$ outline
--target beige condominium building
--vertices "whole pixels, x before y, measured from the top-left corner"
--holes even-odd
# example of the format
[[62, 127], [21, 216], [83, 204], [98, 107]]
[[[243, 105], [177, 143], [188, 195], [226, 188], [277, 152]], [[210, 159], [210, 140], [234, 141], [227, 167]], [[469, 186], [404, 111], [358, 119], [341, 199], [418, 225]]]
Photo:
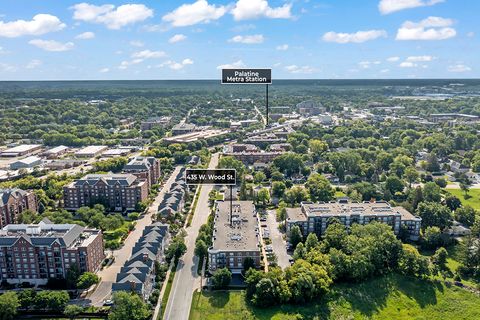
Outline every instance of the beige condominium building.
[[[256, 268], [260, 267], [261, 255], [258, 220], [254, 204], [250, 201], [221, 201], [216, 202], [214, 222], [213, 245], [208, 249], [209, 265], [209, 270], [213, 272], [218, 269], [226, 267], [233, 273], [239, 274], [243, 269], [244, 262], [246, 258], [252, 258]], [[232, 208], [232, 213], [229, 212]]]
[[321, 203], [302, 202], [300, 208], [287, 208], [287, 231], [288, 233], [293, 225], [298, 225], [302, 231], [304, 236], [310, 233], [314, 233], [321, 237], [334, 217], [343, 224], [348, 227], [356, 223], [363, 225], [375, 221], [385, 223], [391, 226], [395, 234], [399, 234], [402, 228], [406, 231], [410, 239], [415, 241], [419, 239], [421, 224], [421, 218], [414, 215], [402, 207], [392, 207], [388, 202], [365, 202], [359, 203], [346, 200], [341, 200], [337, 202]]

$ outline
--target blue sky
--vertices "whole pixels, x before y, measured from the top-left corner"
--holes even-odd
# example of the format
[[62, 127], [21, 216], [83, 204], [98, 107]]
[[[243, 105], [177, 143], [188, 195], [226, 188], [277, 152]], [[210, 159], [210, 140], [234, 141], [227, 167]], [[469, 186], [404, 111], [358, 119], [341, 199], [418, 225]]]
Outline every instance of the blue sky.
[[466, 0], [254, 0], [140, 0], [136, 1], [2, 0], [0, 7], [0, 80], [151, 79], [219, 79], [221, 66], [256, 67], [272, 67], [274, 79], [301, 78], [480, 78], [479, 22], [475, 20], [480, 8], [480, 1]]

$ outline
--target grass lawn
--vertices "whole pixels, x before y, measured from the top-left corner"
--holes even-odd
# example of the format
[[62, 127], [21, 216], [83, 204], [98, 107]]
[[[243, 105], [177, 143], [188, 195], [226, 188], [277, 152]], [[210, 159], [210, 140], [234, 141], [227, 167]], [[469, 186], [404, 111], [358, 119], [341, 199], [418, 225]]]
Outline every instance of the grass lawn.
[[342, 191], [335, 191], [334, 197], [337, 198], [341, 197], [345, 197], [347, 195]]
[[455, 287], [447, 287], [439, 283], [409, 278], [395, 274], [377, 278], [358, 284], [342, 284], [334, 286], [331, 293], [321, 301], [301, 306], [285, 306], [262, 309], [256, 308], [246, 304], [243, 291], [234, 291], [194, 294], [190, 316], [190, 320], [226, 320], [257, 319], [261, 320], [318, 319], [387, 319], [392, 320], [399, 319], [403, 320], [418, 319], [447, 319], [451, 320], [464, 319], [480, 319], [480, 297], [463, 289]]
[[172, 288], [173, 282], [175, 275], [177, 264], [174, 264], [174, 265], [170, 273], [168, 280], [162, 300], [161, 305], [160, 312], [157, 320], [163, 319], [163, 315], [167, 305], [170, 293]]
[[468, 205], [472, 207], [477, 210], [480, 210], [480, 189], [470, 189], [468, 194], [472, 197], [465, 199], [464, 197], [464, 193], [459, 189], [446, 189], [446, 191], [460, 199], [463, 205]]

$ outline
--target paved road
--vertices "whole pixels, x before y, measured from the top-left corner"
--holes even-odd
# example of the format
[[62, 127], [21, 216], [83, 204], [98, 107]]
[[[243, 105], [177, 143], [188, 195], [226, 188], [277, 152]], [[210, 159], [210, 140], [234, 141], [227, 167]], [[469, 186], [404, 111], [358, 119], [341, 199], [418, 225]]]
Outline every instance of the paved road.
[[[195, 210], [191, 226], [186, 229], [187, 235], [186, 239], [187, 251], [183, 257], [179, 260], [169, 299], [166, 308], [164, 315], [164, 319], [169, 320], [187, 320], [189, 317], [193, 291], [200, 287], [200, 278], [197, 274], [198, 259], [194, 254], [195, 241], [198, 234], [199, 229], [202, 224], [206, 223], [210, 210], [208, 204], [208, 193], [212, 190], [212, 186], [203, 186], [199, 195], [199, 199]], [[218, 161], [218, 153], [213, 155], [209, 164], [210, 169], [216, 168]]]
[[110, 266], [98, 272], [98, 275], [103, 279], [93, 294], [88, 298], [91, 300], [90, 304], [96, 306], [100, 306], [103, 304], [103, 300], [108, 299], [111, 295], [112, 284], [116, 279], [116, 277], [124, 263], [129, 259], [133, 247], [141, 236], [145, 227], [151, 224], [155, 214], [157, 213], [158, 206], [162, 200], [165, 192], [169, 190], [171, 185], [175, 180], [175, 178], [181, 167], [176, 167], [171, 175], [144, 216], [137, 221], [135, 228], [126, 239], [122, 248], [113, 252], [115, 259], [114, 263]]
[[283, 238], [283, 234], [279, 231], [278, 227], [278, 223], [276, 220], [276, 214], [275, 210], [267, 210], [267, 219], [266, 223], [270, 231], [270, 235], [272, 243], [273, 252], [277, 255], [277, 264], [283, 269], [290, 266], [289, 259], [292, 257], [287, 253], [286, 246], [286, 242]]

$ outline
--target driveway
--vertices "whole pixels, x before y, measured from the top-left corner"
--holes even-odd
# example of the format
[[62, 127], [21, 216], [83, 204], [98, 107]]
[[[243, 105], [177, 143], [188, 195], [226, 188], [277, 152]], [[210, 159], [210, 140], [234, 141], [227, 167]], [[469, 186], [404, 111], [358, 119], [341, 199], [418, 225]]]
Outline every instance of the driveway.
[[278, 227], [279, 223], [276, 220], [276, 210], [267, 210], [267, 221], [262, 223], [262, 224], [266, 223], [269, 228], [273, 251], [277, 257], [277, 264], [283, 269], [290, 266], [289, 258], [291, 260], [291, 255], [287, 253], [286, 246], [286, 242], [283, 238], [283, 234], [279, 231]]

